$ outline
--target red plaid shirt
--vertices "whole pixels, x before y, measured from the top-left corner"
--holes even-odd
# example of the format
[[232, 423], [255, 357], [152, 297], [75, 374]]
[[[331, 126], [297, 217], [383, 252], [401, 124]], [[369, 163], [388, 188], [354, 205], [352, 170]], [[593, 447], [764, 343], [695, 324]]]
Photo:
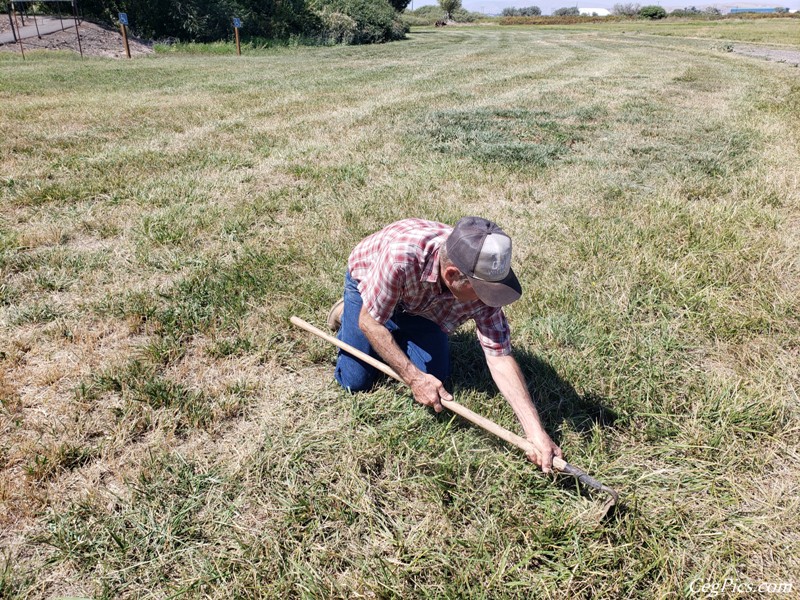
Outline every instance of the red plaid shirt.
[[499, 356], [511, 354], [509, 325], [502, 309], [487, 306], [479, 300], [464, 303], [457, 300], [447, 288], [439, 284], [439, 249], [454, 228], [447, 225], [420, 219], [406, 219], [392, 224], [362, 240], [349, 256], [348, 266], [351, 277], [356, 280], [364, 305], [371, 316], [384, 325], [398, 306], [405, 312], [424, 317], [438, 324], [445, 333], [450, 333], [467, 320], [474, 319], [480, 343], [487, 355]]

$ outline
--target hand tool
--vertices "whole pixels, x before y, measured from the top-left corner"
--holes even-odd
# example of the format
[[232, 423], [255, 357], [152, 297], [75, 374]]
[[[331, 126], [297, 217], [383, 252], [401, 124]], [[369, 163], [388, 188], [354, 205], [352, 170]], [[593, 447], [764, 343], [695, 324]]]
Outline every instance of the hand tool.
[[[533, 449], [532, 443], [526, 439], [506, 429], [456, 402], [442, 399], [441, 402], [444, 407], [485, 430], [528, 453]], [[293, 324], [325, 340], [374, 367], [395, 380], [404, 383], [398, 374], [390, 367], [377, 359], [324, 332], [296, 316], [292, 316], [290, 320]], [[603, 519], [619, 501], [619, 496], [618, 492], [594, 479], [581, 469], [570, 464], [559, 457], [553, 457], [553, 468], [558, 472], [575, 477], [580, 482], [592, 489], [606, 493], [609, 497], [602, 507], [599, 519]]]

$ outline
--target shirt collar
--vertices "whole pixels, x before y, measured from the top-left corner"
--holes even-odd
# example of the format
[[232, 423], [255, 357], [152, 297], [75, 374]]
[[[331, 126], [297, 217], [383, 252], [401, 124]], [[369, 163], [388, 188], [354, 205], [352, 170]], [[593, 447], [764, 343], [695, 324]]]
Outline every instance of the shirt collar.
[[435, 246], [426, 259], [422, 272], [420, 280], [429, 283], [434, 284], [437, 289], [437, 293], [441, 293], [441, 287], [439, 283], [439, 250], [443, 241], [442, 239], [438, 239]]

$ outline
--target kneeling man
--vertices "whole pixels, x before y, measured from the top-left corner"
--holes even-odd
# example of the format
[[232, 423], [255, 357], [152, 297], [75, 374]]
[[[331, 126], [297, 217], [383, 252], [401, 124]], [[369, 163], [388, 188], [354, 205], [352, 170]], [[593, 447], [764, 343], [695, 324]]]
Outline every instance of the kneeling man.
[[[511, 267], [512, 241], [494, 222], [478, 217], [464, 217], [454, 227], [420, 219], [406, 219], [391, 224], [361, 241], [349, 256], [343, 299], [332, 308], [328, 321], [333, 329], [339, 329], [338, 338], [364, 352], [379, 356], [395, 370], [410, 387], [416, 401], [438, 412], [442, 410], [441, 399], [452, 400], [443, 383], [450, 376], [449, 334], [470, 318], [475, 321], [478, 337], [493, 379], [521, 422], [526, 437], [535, 447], [527, 456], [547, 473], [551, 470], [553, 456], [561, 456], [561, 451], [544, 430], [519, 366], [511, 354], [510, 329], [502, 308], [521, 297], [521, 286]], [[344, 388], [354, 392], [370, 390], [379, 374], [378, 370], [340, 350], [334, 376]]]

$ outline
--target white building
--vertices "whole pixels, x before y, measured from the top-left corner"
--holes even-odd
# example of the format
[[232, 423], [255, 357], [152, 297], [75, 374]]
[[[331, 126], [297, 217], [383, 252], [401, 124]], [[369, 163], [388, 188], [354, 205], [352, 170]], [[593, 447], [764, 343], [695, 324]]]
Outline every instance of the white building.
[[580, 15], [587, 16], [610, 16], [611, 12], [607, 9], [603, 8], [579, 8]]

